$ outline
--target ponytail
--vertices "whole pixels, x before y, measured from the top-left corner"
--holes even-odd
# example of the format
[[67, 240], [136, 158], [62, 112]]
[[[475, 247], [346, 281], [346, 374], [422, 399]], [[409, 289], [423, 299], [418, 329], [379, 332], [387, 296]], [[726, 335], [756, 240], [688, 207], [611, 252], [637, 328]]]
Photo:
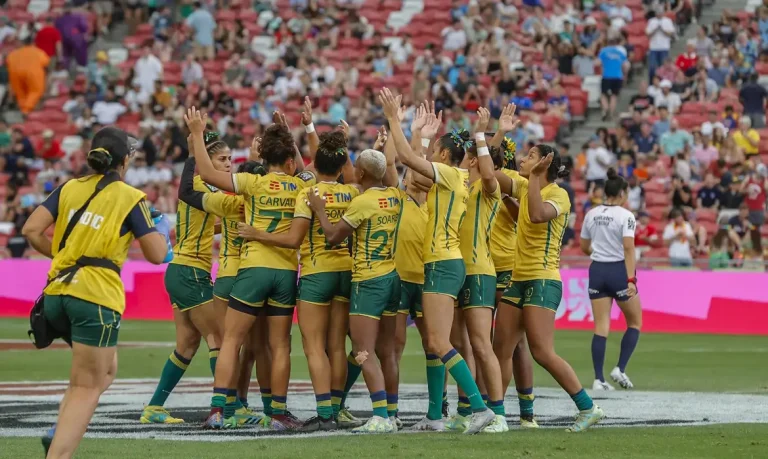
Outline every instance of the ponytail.
[[111, 169], [113, 157], [106, 148], [96, 148], [89, 151], [87, 158], [87, 164], [98, 174], [104, 175]]

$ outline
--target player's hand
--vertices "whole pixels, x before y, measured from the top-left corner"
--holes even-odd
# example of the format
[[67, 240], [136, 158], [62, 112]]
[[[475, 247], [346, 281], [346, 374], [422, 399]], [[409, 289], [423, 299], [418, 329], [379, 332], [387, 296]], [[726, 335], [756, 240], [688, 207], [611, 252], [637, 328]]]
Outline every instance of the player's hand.
[[238, 236], [243, 238], [247, 240], [260, 240], [260, 234], [261, 232], [257, 230], [252, 226], [242, 222], [238, 222], [237, 227], [238, 232]]
[[516, 108], [516, 104], [507, 104], [502, 111], [502, 113], [499, 119], [499, 130], [505, 133], [512, 131], [520, 124], [520, 120], [515, 117]]
[[484, 107], [480, 107], [477, 111], [478, 118], [475, 124], [474, 134], [483, 133], [486, 131], [490, 121], [490, 111]]
[[382, 105], [385, 116], [391, 123], [398, 122], [398, 113], [400, 109], [402, 95], [395, 96], [388, 88], [384, 87], [379, 93], [379, 100]]
[[442, 111], [441, 111], [435, 116], [434, 112], [429, 112], [427, 124], [422, 128], [421, 133], [422, 138], [429, 139], [433, 139], [442, 126]]
[[381, 126], [377, 133], [377, 138], [375, 143], [373, 149], [380, 151], [382, 150], [388, 138], [388, 134], [385, 127]]
[[207, 121], [207, 116], [193, 106], [194, 107], [189, 108], [184, 116], [185, 123], [192, 134], [201, 134], [204, 132]]
[[538, 176], [545, 175], [548, 169], [552, 162], [553, 158], [553, 153], [549, 153], [549, 154], [539, 160], [532, 168], [531, 173]]
[[261, 161], [261, 155], [260, 157], [262, 137], [255, 136], [252, 141], [250, 148], [249, 160], [256, 161]]
[[303, 125], [307, 126], [312, 124], [312, 104], [310, 98], [306, 95], [304, 99], [303, 109], [301, 115], [301, 121]]
[[637, 286], [633, 283], [628, 283], [628, 288], [627, 290], [629, 298], [631, 298], [637, 295]]
[[427, 107], [424, 102], [416, 108], [413, 120], [411, 124], [411, 132], [421, 132], [421, 130], [427, 123], [429, 118], [427, 111]]
[[281, 111], [277, 110], [273, 112], [273, 123], [278, 124], [284, 126], [288, 129], [290, 130], [290, 127], [288, 125], [287, 120], [285, 116]]
[[349, 138], [350, 127], [346, 121], [342, 119], [337, 127], [337, 129], [344, 133], [345, 139], [346, 140], [350, 139]]
[[308, 193], [308, 203], [312, 210], [316, 213], [324, 212], [326, 204], [326, 200], [325, 196], [320, 194], [318, 187], [313, 187]]

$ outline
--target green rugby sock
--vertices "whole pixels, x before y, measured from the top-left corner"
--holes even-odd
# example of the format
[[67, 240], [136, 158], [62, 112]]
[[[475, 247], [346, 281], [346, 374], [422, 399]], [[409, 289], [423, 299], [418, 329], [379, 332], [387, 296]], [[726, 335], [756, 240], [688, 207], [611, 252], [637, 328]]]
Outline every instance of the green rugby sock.
[[226, 399], [227, 389], [214, 387], [213, 391], [213, 395], [211, 401], [211, 408], [217, 410], [223, 411], [226, 405]]
[[590, 410], [595, 406], [591, 398], [586, 392], [583, 387], [579, 392], [570, 396], [575, 403], [579, 411], [586, 411]]
[[532, 388], [525, 388], [523, 389], [517, 389], [518, 394], [518, 398], [520, 413], [521, 418], [530, 421], [533, 419], [534, 413], [534, 404], [535, 396], [533, 392]]
[[226, 404], [224, 410], [224, 418], [232, 417], [235, 413], [235, 411], [243, 407], [243, 406], [236, 394], [236, 389], [227, 389]]
[[215, 372], [217, 360], [219, 353], [219, 348], [214, 348], [209, 350], [209, 362], [212, 375], [214, 375], [215, 377]]
[[489, 408], [497, 415], [505, 416], [505, 410], [503, 402], [503, 400], [495, 400], [489, 402]]
[[438, 420], [442, 419], [442, 409], [444, 389], [445, 371], [445, 367], [439, 356], [432, 354], [426, 354], [426, 368], [428, 388], [429, 402], [427, 418], [431, 420]]
[[387, 403], [387, 396], [385, 391], [379, 391], [370, 394], [373, 410], [373, 416], [378, 416], [386, 419], [388, 418]]
[[332, 394], [328, 393], [316, 395], [317, 413], [319, 417], [326, 420], [331, 418], [333, 415], [333, 409], [331, 401], [331, 395]]
[[356, 382], [360, 375], [362, 368], [357, 362], [354, 357], [351, 351], [347, 358], [348, 363], [347, 366], [347, 378], [345, 382], [344, 392], [339, 405], [343, 408], [345, 405], [346, 399], [351, 389]]
[[270, 416], [272, 415], [272, 411], [271, 404], [272, 398], [271, 389], [267, 388], [260, 388], [260, 394], [263, 405], [263, 411], [265, 415]]
[[163, 406], [169, 396], [182, 377], [191, 361], [183, 357], [174, 350], [169, 357], [164, 366], [161, 375], [160, 380], [152, 397], [149, 403], [150, 406]]
[[287, 406], [287, 396], [272, 395], [271, 406], [272, 415], [282, 415], [286, 414]]
[[446, 368], [467, 396], [470, 402], [470, 405], [473, 412], [479, 412], [488, 409], [483, 401], [476, 383], [472, 377], [470, 369], [462, 357], [455, 349], [451, 349], [448, 353], [441, 358]]
[[466, 417], [471, 415], [472, 411], [470, 406], [470, 402], [468, 398], [463, 396], [459, 396], [458, 400], [457, 413], [458, 415]]
[[481, 394], [481, 397], [484, 403], [487, 407], [491, 407], [490, 406], [489, 396], [486, 394]]
[[248, 408], [248, 402], [247, 397], [238, 397], [241, 405], [246, 408]]
[[387, 402], [387, 412], [389, 417], [396, 417], [398, 413], [398, 394], [387, 394], [386, 398]]
[[331, 400], [334, 418], [338, 416], [341, 409], [341, 402], [344, 397], [344, 392], [337, 390], [331, 390]]

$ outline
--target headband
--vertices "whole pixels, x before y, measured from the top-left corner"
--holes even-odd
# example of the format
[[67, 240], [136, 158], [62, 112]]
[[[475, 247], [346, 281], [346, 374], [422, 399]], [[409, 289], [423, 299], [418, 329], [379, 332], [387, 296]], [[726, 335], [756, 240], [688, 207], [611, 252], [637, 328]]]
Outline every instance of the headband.
[[203, 135], [205, 144], [208, 145], [216, 141], [220, 140], [220, 136], [218, 132], [214, 131], [206, 131]]
[[450, 134], [451, 139], [455, 145], [461, 148], [466, 149], [470, 148], [472, 144], [472, 140], [465, 140], [462, 136], [469, 133], [463, 129], [454, 129]]
[[514, 160], [517, 146], [515, 142], [511, 140], [504, 138], [501, 145], [504, 155], [504, 160], [509, 161]]

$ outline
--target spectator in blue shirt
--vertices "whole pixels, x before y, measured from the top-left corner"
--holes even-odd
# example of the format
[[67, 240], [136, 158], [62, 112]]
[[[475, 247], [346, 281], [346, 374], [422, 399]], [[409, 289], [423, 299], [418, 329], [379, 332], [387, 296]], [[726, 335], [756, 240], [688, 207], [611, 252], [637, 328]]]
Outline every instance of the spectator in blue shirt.
[[598, 57], [602, 65], [601, 102], [604, 120], [608, 120], [610, 116], [615, 116], [617, 99], [623, 85], [624, 77], [624, 73], [628, 64], [627, 53], [626, 49], [620, 45], [618, 39], [612, 38], [608, 41], [608, 46], [604, 47], [599, 53]]
[[194, 3], [195, 10], [186, 20], [186, 25], [190, 27], [194, 32], [195, 50], [196, 54], [199, 58], [203, 58], [210, 60], [214, 60], [214, 33], [216, 26], [216, 22], [211, 13], [204, 9], [200, 1]]
[[653, 133], [651, 124], [645, 120], [641, 126], [640, 133], [634, 138], [635, 148], [636, 152], [645, 155], [655, 156], [658, 152], [658, 137]]
[[653, 134], [658, 138], [670, 130], [670, 125], [669, 110], [666, 105], [662, 105], [657, 107], [659, 115], [659, 119], [654, 123], [653, 130]]
[[533, 110], [533, 103], [532, 99], [523, 94], [520, 94], [516, 89], [513, 93], [509, 103], [515, 104], [519, 110], [523, 111], [528, 110]]
[[150, 22], [153, 27], [154, 38], [161, 41], [167, 41], [170, 37], [169, 30], [173, 23], [173, 20], [171, 10], [168, 6], [163, 6], [160, 10], [154, 13], [150, 19]]

